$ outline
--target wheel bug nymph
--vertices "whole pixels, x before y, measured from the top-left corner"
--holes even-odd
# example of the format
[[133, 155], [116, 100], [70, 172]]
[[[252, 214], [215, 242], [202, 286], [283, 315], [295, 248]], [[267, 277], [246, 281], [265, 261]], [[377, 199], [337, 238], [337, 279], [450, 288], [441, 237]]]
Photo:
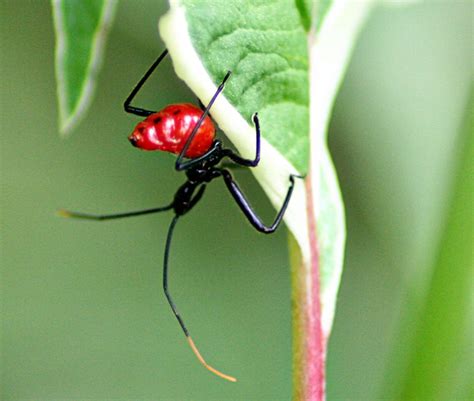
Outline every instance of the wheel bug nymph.
[[[260, 129], [257, 113], [253, 116], [256, 132], [256, 150], [254, 159], [246, 159], [237, 154], [233, 150], [225, 148], [220, 140], [215, 138], [215, 127], [209, 115], [210, 109], [218, 96], [222, 91], [232, 72], [228, 71], [209, 103], [203, 110], [191, 104], [178, 104], [170, 105], [157, 112], [135, 107], [130, 104], [146, 81], [160, 63], [169, 54], [166, 49], [147, 71], [124, 102], [125, 111], [146, 118], [138, 124], [128, 139], [134, 146], [144, 150], [158, 150], [170, 152], [178, 155], [175, 164], [176, 171], [185, 171], [187, 181], [178, 188], [171, 203], [162, 207], [115, 214], [97, 215], [65, 210], [60, 210], [59, 214], [64, 217], [101, 221], [149, 214], [172, 210], [174, 215], [168, 230], [164, 253], [163, 272], [163, 289], [168, 302], [184, 333], [191, 348], [198, 359], [208, 370], [225, 379], [235, 382], [235, 378], [219, 371], [208, 364], [201, 355], [192, 339], [186, 326], [168, 290], [168, 262], [172, 237], [177, 221], [198, 203], [204, 193], [207, 183], [217, 178], [222, 177], [230, 193], [252, 226], [261, 233], [274, 233], [281, 222], [291, 198], [296, 178], [303, 178], [296, 175], [289, 175], [289, 186], [284, 201], [273, 223], [267, 227], [252, 208], [228, 169], [233, 166], [256, 167], [260, 159]], [[219, 165], [223, 159], [230, 159], [225, 166]]]

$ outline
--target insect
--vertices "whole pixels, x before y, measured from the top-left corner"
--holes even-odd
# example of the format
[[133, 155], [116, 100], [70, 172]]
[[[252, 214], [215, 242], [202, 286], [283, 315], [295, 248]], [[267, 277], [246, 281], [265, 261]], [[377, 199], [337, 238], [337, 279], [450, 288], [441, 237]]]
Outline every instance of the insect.
[[[169, 52], [166, 49], [150, 67], [134, 88], [124, 103], [125, 112], [146, 118], [136, 126], [128, 139], [134, 146], [144, 150], [158, 150], [170, 152], [178, 155], [175, 164], [175, 170], [185, 172], [186, 180], [177, 190], [172, 201], [166, 206], [143, 210], [114, 214], [97, 215], [60, 209], [59, 214], [64, 217], [102, 221], [169, 211], [175, 212], [168, 230], [165, 246], [163, 265], [163, 289], [168, 302], [185, 335], [192, 350], [198, 359], [208, 370], [225, 379], [235, 382], [235, 378], [218, 371], [206, 362], [197, 348], [168, 290], [168, 262], [172, 238], [175, 227], [180, 218], [190, 211], [201, 199], [208, 183], [221, 176], [233, 198], [252, 226], [260, 232], [268, 234], [274, 232], [281, 222], [290, 201], [295, 183], [295, 178], [303, 178], [296, 175], [289, 175], [289, 186], [282, 205], [271, 225], [265, 225], [254, 211], [232, 176], [228, 168], [233, 166], [256, 167], [260, 159], [260, 128], [257, 113], [253, 116], [256, 132], [256, 150], [254, 159], [243, 158], [232, 150], [225, 148], [220, 140], [215, 138], [215, 126], [209, 115], [211, 107], [223, 89], [232, 72], [228, 71], [207, 106], [199, 108], [191, 104], [176, 104], [168, 106], [157, 112], [133, 106], [131, 103], [146, 81]], [[224, 158], [228, 163], [228, 167], [221, 164]]]

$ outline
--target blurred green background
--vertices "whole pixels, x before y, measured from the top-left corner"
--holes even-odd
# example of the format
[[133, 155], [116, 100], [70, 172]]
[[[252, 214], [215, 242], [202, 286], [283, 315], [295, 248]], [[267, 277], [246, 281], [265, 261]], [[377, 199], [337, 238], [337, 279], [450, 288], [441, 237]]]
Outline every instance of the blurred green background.
[[[249, 227], [222, 184], [211, 185], [200, 205], [178, 225], [171, 255], [170, 288], [195, 340], [208, 362], [239, 379], [237, 384], [226, 383], [202, 369], [190, 351], [161, 291], [162, 254], [170, 213], [100, 224], [59, 219], [54, 213], [59, 206], [88, 212], [116, 212], [167, 204], [184, 178], [173, 171], [171, 155], [138, 152], [125, 140], [138, 119], [121, 111], [124, 98], [163, 47], [156, 30], [157, 18], [166, 11], [166, 2], [137, 0], [120, 2], [92, 110], [69, 139], [58, 136], [53, 58], [55, 41], [49, 1], [1, 1], [1, 256], [2, 276], [1, 377], [0, 388], [2, 400], [221, 400], [239, 401], [289, 400], [291, 392], [290, 293], [285, 228], [272, 236], [261, 236]], [[472, 324], [468, 290], [472, 290], [472, 270], [454, 262], [438, 276], [440, 245], [451, 240], [444, 237], [458, 169], [472, 128], [467, 119], [472, 76], [472, 3], [466, 2], [417, 3], [405, 8], [377, 8], [364, 28], [336, 104], [329, 137], [346, 204], [348, 232], [345, 269], [328, 357], [328, 401], [404, 399], [429, 382], [440, 400], [464, 400], [472, 396]], [[189, 90], [176, 78], [168, 62], [140, 95], [139, 103], [157, 109], [171, 102], [195, 101]], [[449, 283], [454, 276], [461, 282], [440, 303], [445, 314], [455, 316], [453, 323], [457, 337], [453, 343], [449, 329], [439, 336], [422, 317], [438, 313], [429, 304], [437, 281]], [[250, 173], [240, 172], [238, 179], [262, 216], [271, 218], [273, 211]], [[435, 375], [428, 377], [415, 351], [424, 353], [435, 355], [434, 364], [450, 368], [444, 384]], [[450, 340], [449, 361], [435, 357]], [[472, 218], [469, 201], [455, 211]], [[472, 225], [456, 243], [472, 239]], [[464, 180], [472, 181], [472, 175], [464, 174]]]

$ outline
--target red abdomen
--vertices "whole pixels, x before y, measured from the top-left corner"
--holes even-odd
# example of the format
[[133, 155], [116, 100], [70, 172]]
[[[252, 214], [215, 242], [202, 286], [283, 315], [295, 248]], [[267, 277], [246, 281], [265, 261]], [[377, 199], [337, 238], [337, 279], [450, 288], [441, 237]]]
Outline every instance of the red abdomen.
[[[149, 116], [143, 121], [138, 124], [129, 139], [133, 145], [145, 150], [160, 150], [170, 152], [176, 154], [180, 153], [193, 129], [203, 113], [201, 109], [191, 104], [174, 104], [166, 107], [160, 111]], [[215, 134], [215, 128], [213, 123], [209, 116], [206, 116], [202, 123], [185, 155], [187, 158], [195, 158], [201, 156], [209, 150], [214, 140]]]

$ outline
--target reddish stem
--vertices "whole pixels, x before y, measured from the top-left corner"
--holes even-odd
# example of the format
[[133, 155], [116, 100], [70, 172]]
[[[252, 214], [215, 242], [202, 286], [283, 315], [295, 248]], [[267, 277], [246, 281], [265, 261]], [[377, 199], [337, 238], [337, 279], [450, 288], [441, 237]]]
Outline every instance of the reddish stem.
[[293, 401], [324, 401], [325, 397], [325, 342], [322, 330], [321, 317], [319, 253], [311, 184], [311, 179], [308, 175], [306, 182], [308, 224], [310, 247], [310, 266], [306, 266], [299, 255], [295, 255], [297, 246], [292, 246], [292, 271], [293, 311], [294, 358], [293, 363], [294, 388]]
[[320, 290], [320, 276], [319, 249], [317, 239], [315, 212], [313, 205], [312, 181], [309, 175], [306, 181], [308, 226], [310, 245], [310, 268], [308, 280], [310, 281], [310, 286], [308, 290], [311, 295], [306, 310], [307, 323], [306, 332], [306, 344], [307, 348], [306, 361], [307, 372], [306, 385], [306, 401], [323, 401], [325, 397], [325, 344], [322, 329], [321, 313]]

